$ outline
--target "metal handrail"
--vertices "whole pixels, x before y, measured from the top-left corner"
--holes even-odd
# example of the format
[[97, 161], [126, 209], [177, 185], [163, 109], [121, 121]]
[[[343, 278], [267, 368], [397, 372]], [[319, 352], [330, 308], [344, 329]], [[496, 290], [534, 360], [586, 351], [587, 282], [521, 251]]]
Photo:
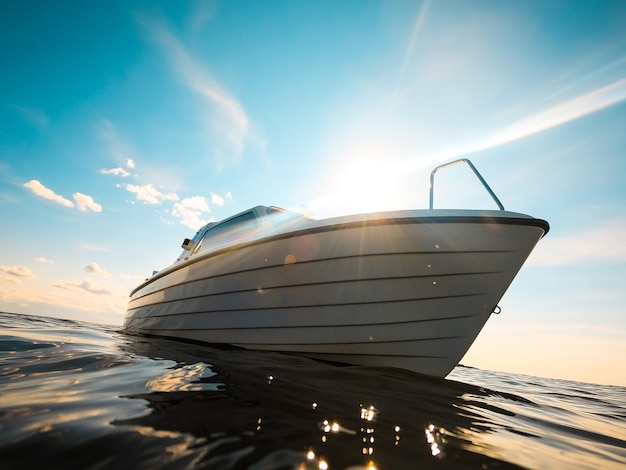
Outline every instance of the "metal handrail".
[[434, 180], [434, 176], [437, 171], [441, 169], [455, 165], [461, 163], [467, 163], [477, 177], [491, 196], [501, 210], [505, 210], [504, 207], [493, 191], [476, 168], [469, 159], [462, 158], [438, 166], [433, 169], [430, 176], [430, 196], [429, 209], [432, 210], [433, 208]]

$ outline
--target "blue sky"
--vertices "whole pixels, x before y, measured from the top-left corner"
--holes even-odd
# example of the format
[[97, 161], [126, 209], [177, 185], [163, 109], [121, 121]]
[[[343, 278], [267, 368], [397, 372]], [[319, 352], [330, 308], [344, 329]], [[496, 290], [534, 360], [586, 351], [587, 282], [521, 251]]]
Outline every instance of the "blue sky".
[[[507, 209], [549, 220], [552, 230], [535, 251], [501, 302], [503, 313], [491, 319], [462, 363], [483, 368], [594, 382], [626, 385], [626, 297], [623, 286], [626, 273], [626, 4], [622, 1], [313, 1], [147, 2], [114, 0], [107, 2], [38, 1], [2, 2], [0, 18], [0, 310], [117, 324], [122, 323], [129, 291], [153, 270], [165, 267], [178, 256], [180, 242], [205, 221], [219, 220], [258, 204], [307, 209], [319, 218], [356, 212], [428, 207], [428, 175], [434, 164], [469, 155]], [[435, 207], [495, 208], [465, 168], [454, 168], [437, 175]]]

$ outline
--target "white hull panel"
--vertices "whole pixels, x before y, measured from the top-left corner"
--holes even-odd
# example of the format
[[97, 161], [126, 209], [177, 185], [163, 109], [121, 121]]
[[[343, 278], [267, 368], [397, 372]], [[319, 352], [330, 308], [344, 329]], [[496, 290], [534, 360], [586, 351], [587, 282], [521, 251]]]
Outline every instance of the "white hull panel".
[[493, 212], [498, 217], [431, 217], [427, 220], [395, 216], [368, 221], [320, 225], [293, 233], [276, 235], [251, 241], [193, 259], [163, 271], [140, 287], [131, 295], [125, 327], [127, 331], [215, 343], [229, 344], [251, 349], [281, 351], [331, 361], [366, 365], [400, 367], [435, 376], [446, 376], [467, 351], [545, 229], [536, 219], [510, 217], [511, 213]]

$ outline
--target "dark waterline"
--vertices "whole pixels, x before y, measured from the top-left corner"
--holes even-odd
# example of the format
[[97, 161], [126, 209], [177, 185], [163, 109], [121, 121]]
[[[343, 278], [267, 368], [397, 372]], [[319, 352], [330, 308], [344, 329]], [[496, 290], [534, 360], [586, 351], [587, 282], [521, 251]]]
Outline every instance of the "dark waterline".
[[73, 321], [0, 313], [0, 468], [311, 468], [315, 469], [378, 468], [622, 468], [626, 462], [626, 388], [577, 383], [457, 367], [447, 379], [433, 379], [401, 370], [337, 366], [283, 354], [223, 349], [156, 338], [133, 337], [119, 333], [114, 328]]

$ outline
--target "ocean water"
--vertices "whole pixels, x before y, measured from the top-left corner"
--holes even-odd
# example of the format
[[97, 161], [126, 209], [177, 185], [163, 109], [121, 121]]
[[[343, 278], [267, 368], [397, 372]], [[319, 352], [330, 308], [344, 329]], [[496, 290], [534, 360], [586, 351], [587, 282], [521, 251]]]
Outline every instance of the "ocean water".
[[163, 339], [129, 336], [107, 326], [0, 312], [0, 468], [128, 469], [261, 469], [548, 468], [626, 468], [626, 388], [493, 372], [458, 366], [447, 379], [434, 379], [399, 370], [333, 365], [288, 355], [218, 348]]

